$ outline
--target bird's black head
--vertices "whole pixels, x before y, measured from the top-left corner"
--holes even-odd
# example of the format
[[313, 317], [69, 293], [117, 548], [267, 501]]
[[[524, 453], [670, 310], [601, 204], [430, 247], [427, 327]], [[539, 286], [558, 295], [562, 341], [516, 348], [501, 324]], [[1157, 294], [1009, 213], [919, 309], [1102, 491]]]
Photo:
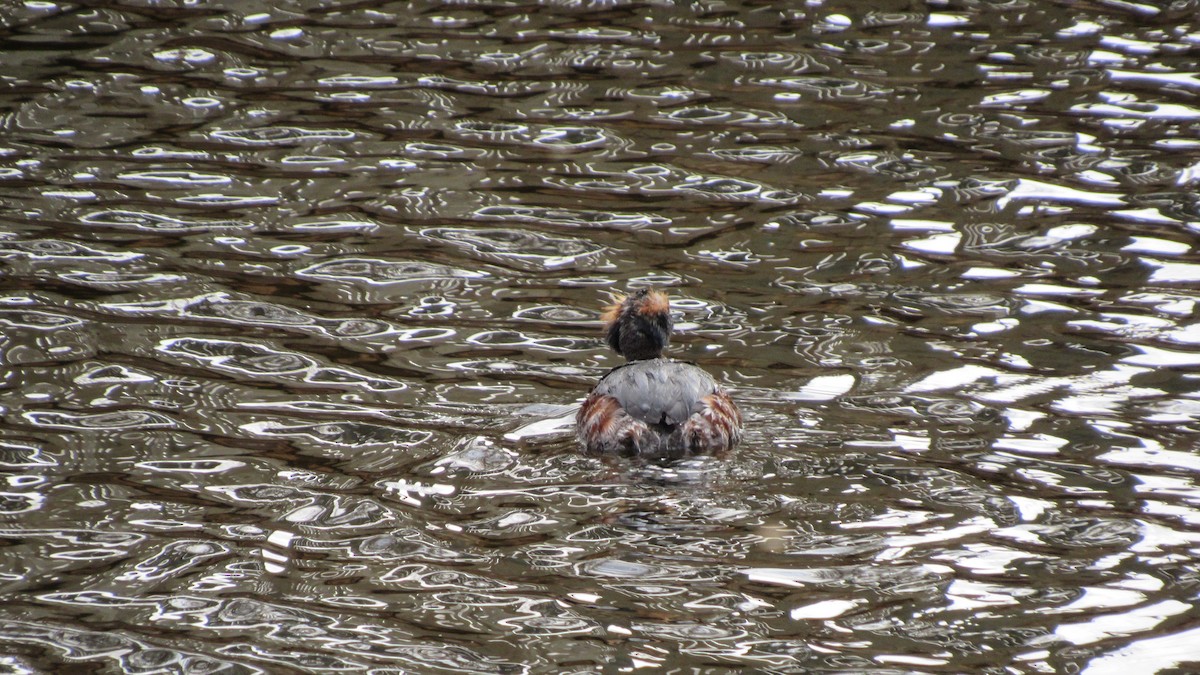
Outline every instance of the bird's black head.
[[649, 289], [641, 289], [621, 299], [606, 309], [603, 318], [606, 324], [606, 340], [612, 349], [630, 361], [659, 358], [668, 344], [672, 325], [669, 309], [669, 301], [666, 295], [660, 291]]

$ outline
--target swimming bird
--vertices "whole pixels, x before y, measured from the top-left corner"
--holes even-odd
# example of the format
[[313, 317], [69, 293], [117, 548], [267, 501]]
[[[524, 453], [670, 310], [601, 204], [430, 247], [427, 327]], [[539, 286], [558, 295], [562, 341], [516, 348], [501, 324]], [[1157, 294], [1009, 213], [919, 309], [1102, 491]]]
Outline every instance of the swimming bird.
[[604, 375], [585, 400], [576, 416], [577, 436], [589, 454], [657, 459], [678, 459], [705, 454], [724, 455], [741, 441], [742, 416], [727, 392], [705, 371], [693, 364], [662, 357], [673, 327], [667, 295], [658, 290], [642, 289], [618, 300], [603, 313], [607, 345], [628, 361]]

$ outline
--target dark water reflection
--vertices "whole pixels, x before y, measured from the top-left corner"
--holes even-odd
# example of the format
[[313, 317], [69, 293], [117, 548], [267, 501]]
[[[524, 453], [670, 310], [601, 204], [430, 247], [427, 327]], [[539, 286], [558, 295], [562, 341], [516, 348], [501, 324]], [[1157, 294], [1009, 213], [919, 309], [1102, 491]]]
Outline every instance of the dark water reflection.
[[[206, 2], [10, 3], [0, 11], [0, 471], [0, 662], [6, 671], [482, 673], [691, 672], [1182, 672], [1199, 667], [1200, 523], [1200, 329], [1197, 322], [1200, 116], [1195, 3], [970, 1], [929, 3], [579, 2]], [[697, 361], [733, 388], [748, 417], [747, 441], [736, 459], [661, 467], [611, 466], [577, 455], [568, 430], [573, 404], [613, 361], [596, 331], [604, 290], [668, 286], [680, 329], [674, 355]]]

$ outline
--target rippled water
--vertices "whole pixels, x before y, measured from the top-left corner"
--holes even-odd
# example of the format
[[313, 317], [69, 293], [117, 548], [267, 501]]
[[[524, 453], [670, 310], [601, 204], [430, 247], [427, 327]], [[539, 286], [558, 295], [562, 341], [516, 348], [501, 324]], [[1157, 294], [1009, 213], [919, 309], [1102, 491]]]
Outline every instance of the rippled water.
[[[0, 664], [9, 672], [356, 672], [565, 673], [614, 672], [1182, 672], [1200, 667], [1200, 323], [1200, 197], [1200, 85], [1195, 1], [794, 3], [618, 1], [250, 2], [120, 0], [106, 3], [6, 3], [0, 57], [0, 469]], [[669, 287], [679, 328], [672, 354], [698, 362], [731, 388], [747, 416], [747, 441], [733, 460], [641, 467], [580, 457], [570, 433], [572, 408], [615, 359], [598, 338], [604, 293], [648, 285]]]

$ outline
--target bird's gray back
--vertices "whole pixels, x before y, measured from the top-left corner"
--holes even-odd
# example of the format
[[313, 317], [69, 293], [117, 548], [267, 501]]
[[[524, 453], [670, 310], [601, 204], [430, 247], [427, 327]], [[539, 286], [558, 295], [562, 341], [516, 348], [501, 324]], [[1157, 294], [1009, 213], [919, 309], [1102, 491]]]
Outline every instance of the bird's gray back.
[[651, 425], [666, 424], [671, 426], [681, 424], [705, 406], [703, 398], [717, 391], [718, 386], [710, 375], [695, 365], [668, 359], [650, 359], [632, 362], [611, 371], [598, 383], [594, 392], [615, 397], [628, 415]]

